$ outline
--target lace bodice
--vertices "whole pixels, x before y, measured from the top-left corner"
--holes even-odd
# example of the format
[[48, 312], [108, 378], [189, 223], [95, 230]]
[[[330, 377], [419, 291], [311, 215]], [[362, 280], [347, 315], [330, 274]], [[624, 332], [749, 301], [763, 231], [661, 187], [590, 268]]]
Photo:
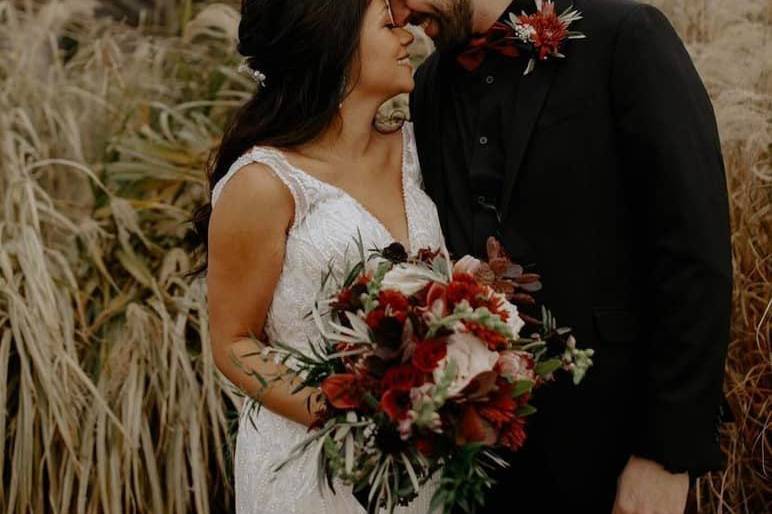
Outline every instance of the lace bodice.
[[[276, 341], [300, 347], [318, 339], [318, 332], [312, 319], [307, 317], [318, 292], [322, 275], [330, 267], [339, 277], [347, 260], [356, 256], [356, 236], [360, 233], [366, 249], [390, 245], [395, 240], [385, 226], [348, 193], [293, 166], [279, 150], [266, 147], [254, 147], [233, 163], [229, 171], [215, 186], [212, 195], [213, 208], [231, 178], [250, 163], [261, 163], [268, 166], [291, 192], [295, 203], [295, 213], [293, 223], [288, 232], [283, 267], [265, 323], [265, 331], [269, 342]], [[289, 453], [290, 448], [305, 435], [305, 427], [262, 409], [254, 426], [242, 415], [238, 434], [235, 477], [238, 514], [256, 514], [365, 513], [348, 491], [340, 491], [335, 495], [320, 493], [316, 487], [315, 463], [312, 458], [302, 459], [275, 478], [269, 466]], [[412, 125], [403, 126], [402, 185], [407, 221], [410, 253], [426, 247], [436, 248], [445, 247], [435, 205], [423, 191]], [[403, 513], [428, 511], [428, 495], [423, 495], [408, 509], [398, 509]]]

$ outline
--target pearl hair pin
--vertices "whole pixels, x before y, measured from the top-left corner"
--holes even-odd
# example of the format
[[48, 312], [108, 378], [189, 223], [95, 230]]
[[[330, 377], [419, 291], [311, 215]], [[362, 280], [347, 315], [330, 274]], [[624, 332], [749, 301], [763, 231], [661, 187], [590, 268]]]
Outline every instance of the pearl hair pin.
[[258, 83], [261, 88], [264, 88], [266, 85], [266, 75], [258, 70], [252, 68], [245, 62], [239, 65], [238, 71], [246, 74], [250, 76], [254, 81]]

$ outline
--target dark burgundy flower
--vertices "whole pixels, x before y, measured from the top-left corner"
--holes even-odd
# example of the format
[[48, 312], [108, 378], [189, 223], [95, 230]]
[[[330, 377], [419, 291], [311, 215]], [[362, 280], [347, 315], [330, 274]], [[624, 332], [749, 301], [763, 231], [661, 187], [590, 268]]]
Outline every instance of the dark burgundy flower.
[[427, 457], [433, 456], [435, 449], [435, 443], [433, 439], [429, 436], [422, 436], [417, 438], [415, 442], [416, 449], [423, 455]]
[[382, 380], [383, 389], [388, 391], [394, 389], [408, 392], [414, 387], [422, 385], [425, 381], [424, 373], [410, 363], [391, 368], [386, 372]]
[[420, 370], [427, 373], [432, 373], [439, 363], [447, 355], [447, 343], [442, 340], [425, 340], [417, 343], [412, 358], [413, 365]]
[[406, 418], [410, 409], [411, 405], [410, 393], [409, 390], [391, 389], [385, 392], [381, 399], [380, 406], [381, 410], [387, 414], [392, 421], [397, 422]]
[[389, 368], [389, 363], [376, 355], [369, 355], [358, 361], [360, 367], [364, 373], [371, 377], [381, 379]]
[[382, 256], [386, 259], [390, 261], [395, 264], [399, 264], [407, 262], [408, 258], [408, 255], [403, 245], [399, 243], [395, 242], [385, 248], [382, 252]]
[[366, 322], [373, 332], [378, 346], [386, 352], [381, 356], [385, 358], [394, 358], [398, 355], [393, 353], [401, 348], [405, 322], [408, 316], [409, 303], [407, 297], [396, 291], [385, 290], [380, 293], [378, 298], [379, 306], [367, 315]]

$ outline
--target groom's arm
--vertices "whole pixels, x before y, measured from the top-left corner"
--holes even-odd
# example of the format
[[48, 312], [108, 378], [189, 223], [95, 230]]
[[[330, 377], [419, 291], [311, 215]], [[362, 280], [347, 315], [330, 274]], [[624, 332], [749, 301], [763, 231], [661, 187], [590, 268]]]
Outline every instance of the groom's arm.
[[721, 399], [724, 365], [729, 335], [731, 284], [731, 259], [726, 181], [714, 113], [707, 94], [685, 48], [664, 15], [654, 7], [642, 4], [633, 9], [619, 27], [611, 80], [614, 109], [618, 131], [619, 149], [639, 227], [647, 295], [642, 299], [646, 314], [644, 323], [648, 330], [641, 365], [645, 370], [645, 422], [641, 429], [636, 454], [664, 465], [671, 472], [689, 471], [693, 477], [721, 467], [723, 461], [717, 435], [717, 415]]

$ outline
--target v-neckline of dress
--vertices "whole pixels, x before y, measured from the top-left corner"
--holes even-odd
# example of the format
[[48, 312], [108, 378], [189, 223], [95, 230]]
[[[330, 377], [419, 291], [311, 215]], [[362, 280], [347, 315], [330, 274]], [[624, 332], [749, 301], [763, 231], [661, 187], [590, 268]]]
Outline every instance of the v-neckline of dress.
[[[389, 238], [393, 242], [397, 242], [404, 245], [406, 242], [399, 241], [381, 219], [365, 206], [350, 193], [344, 189], [334, 185], [319, 178], [291, 163], [283, 151], [277, 148], [272, 147], [284, 164], [291, 169], [324, 187], [329, 188], [345, 198], [346, 198], [373, 221]], [[410, 255], [413, 250], [414, 239], [411, 228], [411, 215], [409, 211], [409, 203], [407, 200], [407, 183], [406, 174], [408, 143], [404, 126], [401, 130], [402, 147], [400, 171], [401, 176], [400, 178], [403, 208], [407, 232], [407, 251]]]

